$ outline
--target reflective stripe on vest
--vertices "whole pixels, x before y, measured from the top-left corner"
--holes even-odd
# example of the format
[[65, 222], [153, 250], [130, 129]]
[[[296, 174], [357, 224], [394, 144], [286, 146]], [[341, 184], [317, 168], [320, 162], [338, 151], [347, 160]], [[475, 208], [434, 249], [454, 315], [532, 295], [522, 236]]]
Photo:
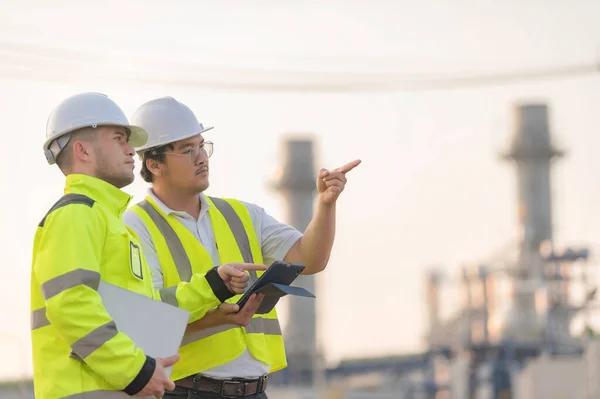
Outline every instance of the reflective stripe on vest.
[[242, 222], [237, 214], [228, 202], [219, 198], [209, 197], [218, 210], [223, 214], [232, 232], [237, 243], [245, 263], [254, 263], [253, 257], [250, 248], [249, 240]]
[[62, 399], [122, 399], [128, 397], [128, 395], [121, 391], [96, 390], [94, 391], [89, 391], [72, 395], [67, 396]]
[[[174, 261], [181, 281], [187, 282], [191, 281], [192, 271], [191, 263], [179, 238], [173, 229], [165, 219], [146, 199], [138, 204], [149, 216], [156, 225], [165, 239]], [[229, 203], [219, 198], [209, 197], [215, 206], [222, 214], [226, 220], [232, 232], [237, 243], [245, 263], [254, 263], [253, 257], [251, 251], [248, 237], [241, 220]], [[176, 306], [175, 291], [166, 289], [165, 295], [168, 300], [162, 300]], [[251, 278], [250, 285], [257, 279], [256, 271], [252, 270], [250, 273]], [[162, 298], [163, 290], [160, 290]]]
[[146, 200], [145, 200], [137, 204], [143, 209], [144, 209], [158, 228], [165, 239], [172, 257], [173, 257], [181, 281], [188, 282], [191, 280], [192, 274], [192, 269], [190, 261], [179, 238], [173, 229], [161, 214]]
[[[245, 327], [247, 334], [257, 333], [261, 333], [273, 335], [281, 335], [282, 333], [280, 325], [277, 319], [256, 318], [252, 318], [248, 326]], [[181, 347], [191, 343], [231, 329], [239, 328], [239, 326], [237, 325], [226, 324], [228, 325], [221, 325], [197, 331], [190, 332], [186, 332], [181, 343]]]
[[51, 324], [47, 318], [46, 313], [46, 309], [44, 306], [43, 308], [37, 309], [32, 312], [31, 313], [31, 330], [33, 330], [44, 327]]

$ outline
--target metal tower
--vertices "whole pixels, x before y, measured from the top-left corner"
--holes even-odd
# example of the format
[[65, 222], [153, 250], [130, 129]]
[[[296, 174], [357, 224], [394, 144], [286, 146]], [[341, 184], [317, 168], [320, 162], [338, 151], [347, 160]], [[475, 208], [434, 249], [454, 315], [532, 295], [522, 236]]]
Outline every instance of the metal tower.
[[540, 253], [542, 243], [552, 243], [551, 163], [554, 159], [563, 156], [563, 152], [554, 147], [550, 135], [548, 117], [548, 106], [544, 104], [521, 104], [516, 106], [516, 130], [509, 150], [503, 155], [504, 159], [514, 162], [517, 167], [517, 202], [519, 237], [519, 261], [515, 272], [514, 303], [506, 333], [508, 337], [526, 341], [543, 340], [545, 326], [539, 320], [535, 302], [535, 289], [545, 286], [544, 260]]
[[[316, 176], [313, 153], [313, 141], [305, 139], [287, 139], [284, 143], [284, 159], [280, 175], [272, 186], [284, 196], [287, 206], [287, 219], [289, 223], [300, 231], [304, 231], [312, 218], [314, 197], [316, 189]], [[288, 361], [287, 378], [288, 383], [300, 385], [310, 385], [314, 383], [320, 360], [317, 345], [316, 314], [316, 300], [299, 297], [290, 296], [285, 299], [289, 305], [289, 320], [284, 331], [284, 336]], [[314, 276], [299, 276], [294, 285], [302, 287], [315, 294], [318, 298]]]

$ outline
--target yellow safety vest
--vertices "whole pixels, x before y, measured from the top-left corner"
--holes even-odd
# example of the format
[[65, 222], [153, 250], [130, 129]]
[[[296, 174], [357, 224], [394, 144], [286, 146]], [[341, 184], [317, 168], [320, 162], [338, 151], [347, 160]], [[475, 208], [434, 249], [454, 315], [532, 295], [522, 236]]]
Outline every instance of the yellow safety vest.
[[120, 218], [132, 197], [110, 184], [91, 176], [72, 174], [67, 176], [65, 194], [50, 210], [37, 227], [34, 240], [31, 281], [31, 331], [35, 395], [37, 399], [75, 398], [88, 399], [110, 398], [124, 394], [120, 390], [135, 392], [141, 390], [150, 378], [154, 368], [154, 360], [149, 358], [125, 335], [118, 331], [113, 321], [104, 308], [96, 290], [101, 280], [149, 297], [154, 297], [151, 276], [134, 233], [128, 230]]
[[[180, 360], [173, 368], [171, 379], [177, 380], [227, 363], [237, 358], [247, 349], [254, 358], [270, 366], [271, 373], [284, 368], [287, 364], [283, 340], [275, 307], [270, 313], [262, 315], [255, 314], [248, 327], [240, 327], [232, 325], [224, 325], [204, 330], [188, 333], [184, 336], [180, 350]], [[164, 275], [164, 288], [159, 291], [163, 301], [176, 305], [186, 298], [177, 290], [176, 298], [172, 292], [180, 285], [185, 284], [194, 273], [204, 273], [214, 267], [211, 257], [202, 245], [186, 227], [170, 215], [166, 215], [150, 197], [131, 208], [143, 221], [151, 236]], [[232, 199], [224, 199], [207, 197], [210, 207], [208, 211], [215, 237], [221, 264], [240, 262], [262, 264], [263, 260], [260, 245], [247, 209], [242, 202]], [[192, 314], [191, 321], [195, 321], [203, 316], [205, 313]], [[236, 303], [242, 295], [237, 295], [226, 301], [230, 303]]]

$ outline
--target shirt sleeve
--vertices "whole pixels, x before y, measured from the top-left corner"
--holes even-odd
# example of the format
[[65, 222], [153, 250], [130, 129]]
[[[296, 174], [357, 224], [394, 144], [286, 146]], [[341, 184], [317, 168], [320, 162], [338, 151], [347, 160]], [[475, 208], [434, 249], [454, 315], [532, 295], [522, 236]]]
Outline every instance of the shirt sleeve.
[[101, 278], [101, 270], [103, 247], [107, 232], [107, 226], [102, 216], [86, 204], [70, 204], [54, 211], [48, 215], [44, 223], [33, 268], [33, 272], [43, 294], [47, 317], [52, 327], [64, 342], [71, 347], [71, 356], [85, 363], [96, 373], [116, 388], [132, 395], [140, 391], [151, 378], [155, 367], [155, 361], [143, 353], [128, 336], [118, 331], [114, 322], [104, 307], [100, 296], [97, 291]]
[[270, 266], [274, 261], [282, 261], [292, 247], [303, 235], [300, 231], [290, 225], [280, 222], [270, 215], [261, 207], [252, 203], [242, 202], [248, 210], [261, 246], [264, 264]]

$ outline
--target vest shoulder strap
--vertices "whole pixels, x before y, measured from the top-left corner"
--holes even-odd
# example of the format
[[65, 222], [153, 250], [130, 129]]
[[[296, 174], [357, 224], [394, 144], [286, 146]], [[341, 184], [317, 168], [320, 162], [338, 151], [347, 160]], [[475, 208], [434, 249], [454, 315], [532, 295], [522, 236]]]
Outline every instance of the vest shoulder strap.
[[226, 220], [233, 234], [241, 253], [245, 263], [254, 263], [254, 261], [250, 246], [248, 235], [239, 216], [228, 202], [222, 198], [209, 197], [217, 209], [219, 210]]
[[38, 226], [43, 227], [48, 216], [53, 212], [58, 209], [68, 205], [75, 204], [83, 204], [92, 207], [96, 201], [82, 194], [70, 193], [72, 194], [67, 194], [62, 197], [54, 204], [41, 221]]
[[181, 281], [190, 282], [192, 275], [192, 267], [188, 256], [180, 239], [174, 230], [161, 213], [157, 211], [151, 203], [146, 200], [144, 200], [137, 204], [137, 205], [145, 211], [156, 226], [165, 240], [175, 264]]

